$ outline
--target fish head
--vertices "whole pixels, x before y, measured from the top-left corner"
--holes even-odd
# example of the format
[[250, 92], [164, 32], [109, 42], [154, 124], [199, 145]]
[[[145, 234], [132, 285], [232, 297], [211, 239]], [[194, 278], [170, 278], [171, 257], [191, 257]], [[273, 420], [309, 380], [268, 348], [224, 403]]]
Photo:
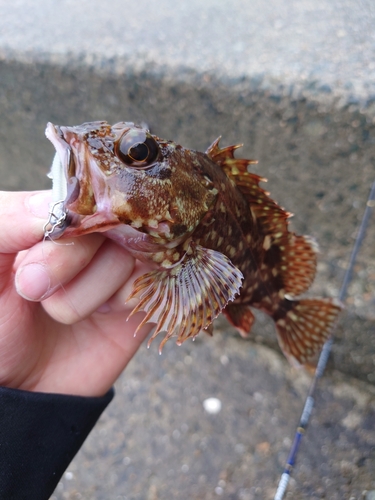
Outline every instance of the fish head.
[[69, 236], [76, 236], [96, 231], [105, 232], [122, 225], [126, 225], [163, 242], [179, 239], [192, 233], [215, 200], [217, 191], [204, 173], [201, 162], [210, 161], [206, 155], [185, 149], [170, 141], [165, 141], [152, 134], [145, 128], [137, 126], [130, 122], [119, 122], [112, 126], [102, 120], [83, 124], [79, 126], [59, 126], [48, 123], [45, 134], [55, 147], [65, 179], [66, 186], [62, 203], [62, 210], [67, 216], [53, 236], [59, 237], [63, 234]]

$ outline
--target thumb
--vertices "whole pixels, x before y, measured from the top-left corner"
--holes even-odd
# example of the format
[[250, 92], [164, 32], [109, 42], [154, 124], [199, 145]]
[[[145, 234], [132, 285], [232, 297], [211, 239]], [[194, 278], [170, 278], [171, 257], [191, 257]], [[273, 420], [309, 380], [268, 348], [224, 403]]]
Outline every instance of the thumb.
[[0, 192], [0, 287], [6, 286], [7, 279], [12, 270], [12, 264], [17, 253], [31, 247], [43, 238], [44, 224], [48, 220], [49, 204], [51, 200], [51, 191], [23, 192]]

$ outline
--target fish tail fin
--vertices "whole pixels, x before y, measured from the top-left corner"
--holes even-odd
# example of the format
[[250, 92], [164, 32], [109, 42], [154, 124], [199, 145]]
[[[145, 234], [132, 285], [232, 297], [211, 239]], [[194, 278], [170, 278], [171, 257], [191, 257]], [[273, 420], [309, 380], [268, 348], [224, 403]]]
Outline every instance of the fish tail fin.
[[305, 299], [292, 301], [285, 298], [279, 310], [273, 315], [275, 320], [279, 344], [285, 355], [293, 365], [296, 361], [300, 364], [304, 364], [321, 349], [328, 338], [335, 322], [342, 308], [341, 303], [334, 299]]

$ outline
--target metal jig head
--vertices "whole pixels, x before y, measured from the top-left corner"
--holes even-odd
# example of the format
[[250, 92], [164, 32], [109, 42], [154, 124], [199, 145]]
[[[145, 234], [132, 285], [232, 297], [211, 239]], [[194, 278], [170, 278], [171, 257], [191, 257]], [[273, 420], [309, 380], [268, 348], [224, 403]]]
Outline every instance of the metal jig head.
[[63, 206], [64, 200], [59, 200], [51, 205], [49, 212], [49, 216], [47, 221], [45, 224], [43, 229], [45, 238], [52, 238], [53, 233], [58, 229], [62, 228], [66, 220], [68, 215], [68, 211], [64, 211]]

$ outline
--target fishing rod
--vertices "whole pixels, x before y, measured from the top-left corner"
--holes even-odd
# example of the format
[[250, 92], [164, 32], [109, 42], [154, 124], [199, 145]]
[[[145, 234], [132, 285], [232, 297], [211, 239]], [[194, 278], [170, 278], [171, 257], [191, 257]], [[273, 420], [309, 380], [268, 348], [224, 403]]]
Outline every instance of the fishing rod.
[[[282, 500], [286, 491], [288, 485], [292, 470], [295, 464], [299, 447], [304, 433], [305, 433], [313, 407], [315, 402], [314, 395], [318, 381], [323, 375], [327, 364], [333, 342], [333, 335], [336, 328], [335, 327], [329, 338], [324, 345], [321, 352], [313, 379], [310, 386], [295, 435], [286, 463], [285, 467], [280, 479], [274, 500]], [[375, 207], [375, 181], [374, 181], [367, 201], [366, 206], [347, 268], [339, 294], [339, 300], [344, 303], [357, 255], [364, 239], [371, 213], [372, 208]]]

